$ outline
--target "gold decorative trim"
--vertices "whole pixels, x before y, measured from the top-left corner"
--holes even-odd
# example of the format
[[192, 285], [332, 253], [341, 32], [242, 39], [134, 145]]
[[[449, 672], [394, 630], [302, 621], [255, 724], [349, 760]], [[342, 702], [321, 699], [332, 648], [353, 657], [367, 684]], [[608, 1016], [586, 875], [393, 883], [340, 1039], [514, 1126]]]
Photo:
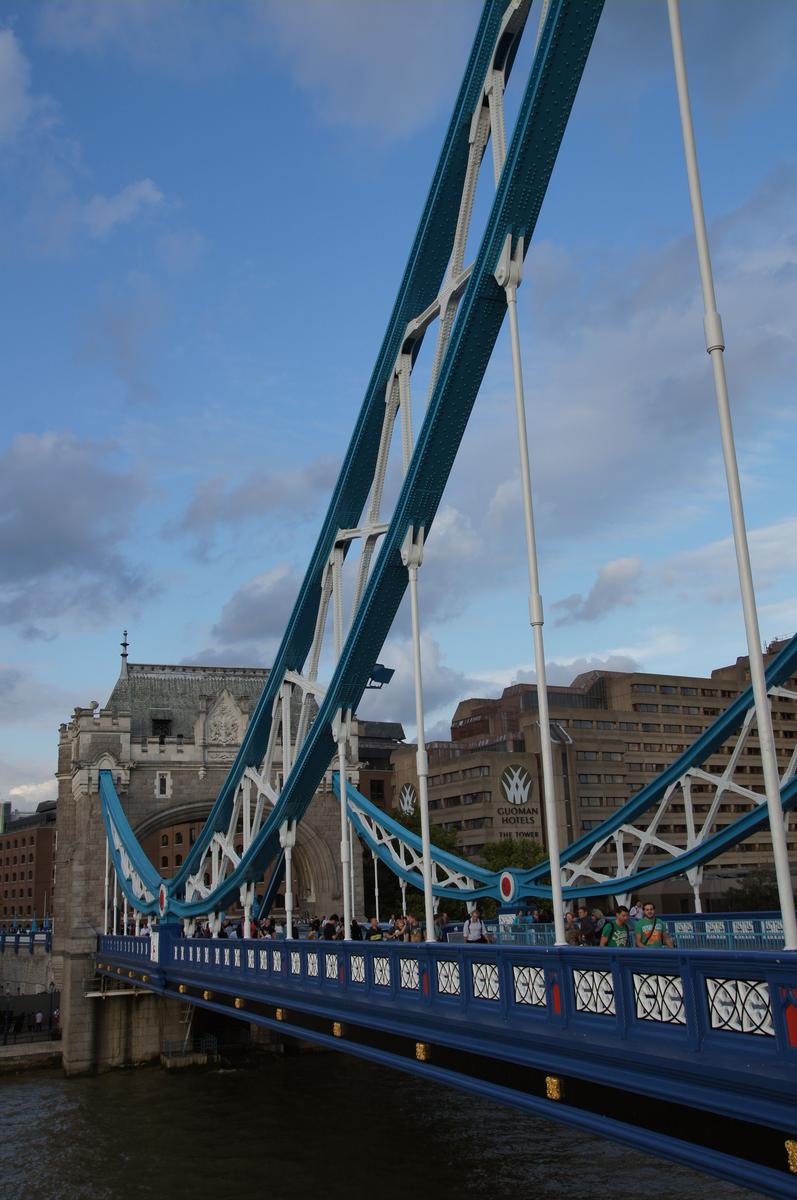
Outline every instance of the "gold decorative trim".
[[546, 1075], [545, 1079], [546, 1091], [546, 1098], [553, 1101], [561, 1101], [563, 1098], [563, 1085], [562, 1081], [559, 1077]]
[[797, 1174], [797, 1139], [786, 1139], [785, 1146], [787, 1156], [788, 1168], [790, 1173]]
[[285, 1020], [285, 1010], [281, 1008], [277, 1008], [275, 1011], [275, 1019], [280, 1022]]
[[431, 1046], [427, 1043], [421, 1042], [417, 1042], [415, 1048], [415, 1056], [417, 1061], [424, 1062], [430, 1061], [431, 1055]]
[[202, 996], [205, 1001], [209, 1001], [213, 998], [213, 994], [211, 990], [203, 990]]
[[234, 1005], [236, 1009], [241, 1009], [245, 1008], [245, 1000], [240, 997], [236, 997], [234, 1001]]
[[178, 986], [178, 990], [179, 994], [186, 994], [188, 990], [187, 985], [181, 983]]
[[343, 1026], [341, 1022], [334, 1022], [332, 1028], [333, 1036], [337, 1037], [339, 1038], [343, 1036]]

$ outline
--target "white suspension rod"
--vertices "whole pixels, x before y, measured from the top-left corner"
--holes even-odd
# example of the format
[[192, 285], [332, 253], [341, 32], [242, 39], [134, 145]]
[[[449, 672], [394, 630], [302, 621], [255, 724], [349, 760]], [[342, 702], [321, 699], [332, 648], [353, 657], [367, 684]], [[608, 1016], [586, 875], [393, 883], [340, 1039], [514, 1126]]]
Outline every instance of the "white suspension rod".
[[338, 710], [338, 760], [340, 803], [340, 855], [342, 883], [344, 930], [344, 940], [351, 940], [351, 900], [349, 863], [350, 865], [350, 849], [348, 835], [346, 757], [346, 737], [347, 727], [342, 710]]
[[378, 878], [378, 857], [372, 850], [372, 854], [374, 873], [374, 883], [375, 913], [378, 924], [380, 920], [379, 889]]
[[107, 836], [105, 842], [105, 864], [104, 887], [104, 934], [108, 936], [109, 918], [109, 850]]
[[529, 615], [533, 633], [543, 779], [543, 799], [546, 833], [551, 870], [552, 903], [556, 945], [565, 944], [565, 933], [555, 781], [551, 740], [543, 632], [544, 614], [540, 591], [527, 430], [521, 353], [517, 312], [517, 288], [520, 278], [523, 243], [519, 241], [513, 256], [509, 234], [503, 257], [503, 266], [499, 267], [498, 280], [505, 289], [509, 319], [513, 369], [517, 437], [522, 485], [529, 585]]
[[421, 821], [422, 865], [426, 941], [435, 941], [432, 869], [428, 793], [428, 756], [425, 741], [419, 606], [418, 601], [418, 571], [423, 555], [423, 529], [413, 537], [408, 536], [402, 555], [408, 570], [411, 611], [417, 743], [416, 765], [419, 787], [419, 805]]
[[721, 320], [717, 308], [700, 181], [682, 38], [678, 0], [668, 0], [668, 13], [690, 198], [703, 296], [706, 346], [712, 366], [745, 627], [773, 852], [786, 949], [797, 950], [797, 922], [787, 848], [785, 824], [781, 805], [777, 758], [767, 693], [756, 604], [723, 355], [725, 344]]

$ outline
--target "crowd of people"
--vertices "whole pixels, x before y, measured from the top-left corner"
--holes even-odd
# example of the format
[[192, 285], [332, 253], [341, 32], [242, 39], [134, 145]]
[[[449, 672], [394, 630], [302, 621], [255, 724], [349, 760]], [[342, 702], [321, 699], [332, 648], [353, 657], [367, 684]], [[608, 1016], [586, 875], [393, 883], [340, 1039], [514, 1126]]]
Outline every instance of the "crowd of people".
[[624, 905], [617, 905], [612, 916], [606, 916], [598, 907], [590, 910], [582, 903], [575, 912], [569, 911], [565, 914], [565, 941], [570, 946], [596, 946], [616, 948], [673, 948], [672, 937], [662, 919], [656, 915], [655, 905], [650, 900], [640, 904], [635, 898], [630, 909]]
[[[631, 908], [619, 904], [610, 917], [600, 909], [579, 905], [575, 912], [568, 909], [565, 915], [565, 941], [570, 946], [596, 946], [618, 948], [673, 948], [672, 938], [662, 919], [656, 915], [655, 905], [648, 900], [641, 904], [634, 898]], [[425, 928], [412, 913], [404, 915], [392, 913], [386, 925], [372, 915], [365, 924], [351, 919], [350, 940], [421, 942], [426, 940]], [[251, 919], [247, 933], [243, 918], [222, 921], [217, 937], [229, 939], [278, 939], [284, 937], [285, 929], [274, 917]], [[298, 934], [312, 940], [346, 940], [344, 919], [337, 912], [311, 921]], [[478, 907], [474, 907], [465, 919], [462, 929], [463, 940], [468, 944], [489, 942], [493, 939]], [[551, 923], [553, 918], [549, 911], [533, 908], [517, 911], [515, 927]], [[434, 917], [434, 940], [444, 940], [449, 918], [445, 911]], [[196, 925], [193, 937], [208, 938], [213, 936], [210, 924]], [[138, 934], [146, 936], [151, 932], [144, 920]], [[128, 932], [135, 933], [132, 925]]]

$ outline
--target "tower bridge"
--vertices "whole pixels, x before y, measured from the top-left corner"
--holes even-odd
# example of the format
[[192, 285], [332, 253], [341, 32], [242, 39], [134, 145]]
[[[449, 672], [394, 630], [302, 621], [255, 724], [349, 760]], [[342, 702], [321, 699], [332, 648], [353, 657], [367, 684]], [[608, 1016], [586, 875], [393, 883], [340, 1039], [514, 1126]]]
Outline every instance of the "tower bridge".
[[[787, 642], [764, 670], [723, 361], [724, 336], [715, 300], [676, 0], [668, 0], [673, 56], [705, 311], [704, 334], [715, 385], [749, 658], [750, 687], [719, 711], [696, 739], [617, 811], [561, 849], [548, 695], [525, 396], [517, 313], [528, 249], [601, 13], [601, 0], [552, 0], [542, 5], [536, 35], [520, 43], [531, 9], [530, 0], [487, 0], [399, 291], [331, 501], [282, 641], [260, 692], [220, 684], [180, 747], [189, 772], [159, 770], [157, 763], [178, 731], [164, 712], [146, 738], [114, 710], [78, 710], [62, 737], [65, 820], [58, 847], [59, 894], [64, 895], [65, 1063], [69, 1071], [125, 1059], [124, 1038], [155, 1044], [187, 1004], [417, 1072], [630, 1143], [779, 1197], [797, 1196], [797, 928], [783, 816], [797, 806], [797, 750], [780, 763], [772, 732], [772, 704], [789, 709], [796, 702], [797, 639]], [[537, 677], [541, 807], [548, 861], [528, 870], [491, 871], [432, 846], [429, 828], [421, 627], [423, 550], [504, 318], [510, 335], [532, 634]], [[780, 898], [779, 944], [769, 950], [593, 950], [564, 944], [564, 904], [585, 894], [620, 898], [671, 875], [685, 874], [698, 904], [703, 866], [764, 828], [769, 830]], [[424, 898], [426, 944], [407, 945], [315, 944], [296, 937], [292, 900], [304, 829], [312, 829], [318, 788], [333, 770], [324, 804], [348, 935], [361, 884], [352, 869], [354, 836]], [[383, 676], [378, 657], [405, 594], [412, 620], [419, 838], [411, 834], [356, 790], [356, 714], [367, 686]], [[515, 903], [529, 895], [549, 897], [555, 925], [554, 946], [451, 945], [434, 940], [434, 904], [442, 897]], [[193, 840], [165, 874], [145, 853], [137, 833], [150, 828], [135, 793], [138, 779], [152, 799], [175, 796], [174, 814], [210, 812]], [[271, 900], [284, 873], [286, 904], [285, 941], [227, 941], [218, 937], [224, 912], [240, 905], [245, 922]], [[79, 979], [90, 956], [103, 978], [125, 982], [116, 1017], [87, 1016]], [[511, 136], [505, 131], [504, 86], [525, 55], [528, 75]], [[480, 235], [473, 229], [475, 188], [484, 169], [495, 193]], [[413, 396], [413, 371], [427, 338], [432, 347], [426, 402]], [[761, 757], [763, 787], [752, 787], [739, 762], [750, 747]], [[223, 732], [247, 717], [235, 756]], [[385, 482], [392, 470], [402, 479], [394, 504], [387, 504]], [[129, 936], [128, 929], [145, 915], [150, 936]], [[104, 911], [99, 938], [89, 914]], [[197, 938], [197, 922], [209, 925], [211, 938]]]

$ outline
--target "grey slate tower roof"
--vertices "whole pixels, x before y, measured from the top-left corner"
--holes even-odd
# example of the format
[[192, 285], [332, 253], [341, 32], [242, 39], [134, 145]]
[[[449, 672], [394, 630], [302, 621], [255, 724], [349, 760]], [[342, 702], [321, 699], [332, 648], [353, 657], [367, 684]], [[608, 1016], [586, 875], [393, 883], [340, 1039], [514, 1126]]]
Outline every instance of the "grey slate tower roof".
[[201, 711], [209, 709], [223, 692], [227, 690], [245, 713], [251, 714], [258, 701], [269, 675], [269, 668], [260, 668], [140, 664], [129, 663], [125, 661], [124, 668], [109, 698], [106, 708], [118, 712], [129, 712], [131, 716], [131, 736], [136, 737], [152, 736], [152, 720], [170, 720], [170, 736], [181, 736], [187, 740], [193, 738], [195, 722]]

